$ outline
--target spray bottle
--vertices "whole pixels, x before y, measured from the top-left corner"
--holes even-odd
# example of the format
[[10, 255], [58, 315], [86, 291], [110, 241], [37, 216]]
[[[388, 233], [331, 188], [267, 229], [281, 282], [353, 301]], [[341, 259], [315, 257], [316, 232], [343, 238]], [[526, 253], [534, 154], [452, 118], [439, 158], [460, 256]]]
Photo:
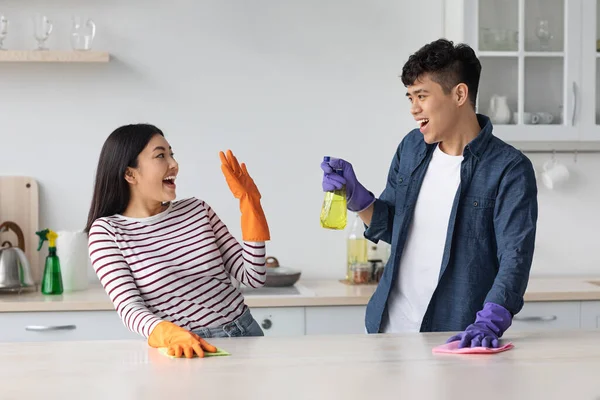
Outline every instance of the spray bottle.
[[42, 248], [44, 241], [48, 240], [49, 244], [48, 248], [49, 252], [45, 261], [45, 266], [41, 288], [41, 292], [46, 295], [55, 295], [63, 293], [63, 288], [62, 277], [59, 258], [56, 253], [56, 239], [58, 236], [55, 232], [49, 229], [46, 229], [35, 233], [40, 237], [39, 242], [38, 251]]
[[[340, 189], [326, 192], [321, 211], [320, 222], [322, 227], [327, 229], [342, 230], [346, 227], [347, 221], [347, 209], [346, 190], [345, 186]], [[343, 176], [341, 169], [334, 170], [338, 175]], [[328, 162], [331, 157], [324, 157], [324, 161]]]

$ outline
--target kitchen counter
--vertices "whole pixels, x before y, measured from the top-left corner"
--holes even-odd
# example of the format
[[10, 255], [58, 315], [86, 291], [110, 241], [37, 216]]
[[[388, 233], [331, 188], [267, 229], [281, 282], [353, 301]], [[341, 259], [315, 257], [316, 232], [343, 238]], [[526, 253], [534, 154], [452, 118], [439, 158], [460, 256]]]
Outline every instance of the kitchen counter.
[[[376, 285], [358, 285], [352, 286], [344, 284], [336, 280], [302, 280], [294, 287], [282, 288], [243, 289], [247, 305], [252, 308], [267, 307], [297, 307], [366, 305], [375, 289]], [[114, 310], [113, 306], [101, 285], [92, 285], [88, 290], [68, 293], [58, 296], [45, 296], [38, 292], [15, 294], [0, 294], [0, 312], [57, 311], [71, 311]], [[525, 297], [525, 301], [565, 301], [600, 300], [600, 277], [553, 277], [549, 278], [531, 277]]]
[[213, 344], [230, 352], [232, 356], [188, 359], [169, 359], [140, 341], [62, 342], [0, 344], [0, 375], [2, 379], [1, 398], [6, 399], [36, 398], [53, 399], [191, 399], [312, 399], [448, 399], [598, 399], [600, 395], [600, 332], [577, 332], [514, 333], [506, 337], [516, 346], [512, 350], [492, 355], [432, 355], [431, 348], [447, 340], [448, 334], [363, 335], [240, 338], [211, 340]]

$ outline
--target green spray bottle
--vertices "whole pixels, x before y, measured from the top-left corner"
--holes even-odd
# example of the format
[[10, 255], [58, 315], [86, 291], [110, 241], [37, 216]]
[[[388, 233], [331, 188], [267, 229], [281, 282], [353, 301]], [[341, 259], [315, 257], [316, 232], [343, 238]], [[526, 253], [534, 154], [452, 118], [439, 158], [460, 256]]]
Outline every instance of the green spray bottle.
[[57, 295], [63, 293], [63, 286], [61, 270], [59, 258], [56, 253], [56, 238], [58, 237], [57, 233], [49, 229], [46, 229], [35, 233], [40, 237], [39, 242], [38, 251], [42, 248], [44, 241], [48, 240], [49, 244], [48, 248], [49, 252], [45, 262], [45, 266], [41, 288], [41, 292], [46, 295]]

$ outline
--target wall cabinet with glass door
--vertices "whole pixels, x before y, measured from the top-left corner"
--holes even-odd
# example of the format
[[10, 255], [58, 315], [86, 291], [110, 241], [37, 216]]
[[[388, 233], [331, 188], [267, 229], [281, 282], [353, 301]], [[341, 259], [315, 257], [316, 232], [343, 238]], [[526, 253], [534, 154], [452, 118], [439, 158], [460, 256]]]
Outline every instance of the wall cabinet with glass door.
[[585, 124], [582, 130], [582, 139], [588, 141], [600, 141], [600, 0], [583, 0], [582, 38], [581, 42], [582, 48], [582, 64], [581, 66], [583, 83], [582, 90], [582, 120]]
[[445, 36], [453, 41], [469, 43], [475, 50], [483, 66], [476, 110], [491, 117], [494, 124], [496, 135], [509, 142], [559, 142], [600, 141], [600, 99], [598, 61], [595, 44], [600, 30], [596, 25], [598, 4], [600, 0], [445, 0]]

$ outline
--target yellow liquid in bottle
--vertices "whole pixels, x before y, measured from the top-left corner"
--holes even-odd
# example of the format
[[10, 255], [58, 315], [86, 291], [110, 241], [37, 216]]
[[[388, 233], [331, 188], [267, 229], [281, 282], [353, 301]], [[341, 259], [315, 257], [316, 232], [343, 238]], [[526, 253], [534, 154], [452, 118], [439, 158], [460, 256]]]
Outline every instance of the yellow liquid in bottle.
[[345, 189], [346, 188], [326, 193], [322, 208], [321, 210], [320, 223], [322, 227], [327, 229], [342, 230], [346, 227], [347, 221], [347, 205]]
[[350, 282], [354, 282], [353, 273], [353, 267], [357, 264], [363, 264], [368, 262], [367, 251], [367, 239], [363, 237], [351, 238], [353, 237], [347, 239], [347, 270], [346, 279]]

